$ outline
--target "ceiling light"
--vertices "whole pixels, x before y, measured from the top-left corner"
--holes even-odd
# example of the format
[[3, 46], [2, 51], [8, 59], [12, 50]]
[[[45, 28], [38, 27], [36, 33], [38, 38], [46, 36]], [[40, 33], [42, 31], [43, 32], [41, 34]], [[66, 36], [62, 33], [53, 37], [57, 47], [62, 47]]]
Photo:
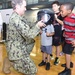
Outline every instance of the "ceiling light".
[[33, 10], [40, 9], [38, 8], [30, 8]]

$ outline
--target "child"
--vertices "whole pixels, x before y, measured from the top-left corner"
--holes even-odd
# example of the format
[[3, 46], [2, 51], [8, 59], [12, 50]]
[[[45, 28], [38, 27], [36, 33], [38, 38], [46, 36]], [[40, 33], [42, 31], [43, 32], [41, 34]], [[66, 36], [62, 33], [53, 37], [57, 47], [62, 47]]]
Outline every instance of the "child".
[[[52, 37], [54, 34], [54, 29], [52, 24], [48, 24], [47, 26], [41, 29], [42, 30], [41, 33], [41, 44], [42, 58], [42, 62], [37, 66], [41, 66], [46, 65], [46, 68], [44, 69], [49, 70], [50, 68], [50, 54], [52, 54]], [[42, 17], [42, 20], [46, 19], [44, 18], [46, 17]]]
[[75, 40], [74, 41], [73, 39], [72, 44], [75, 48]]
[[56, 57], [54, 63], [54, 65], [58, 65], [59, 63], [59, 57], [60, 51], [61, 37], [62, 30], [63, 20], [62, 22], [63, 19], [61, 15], [59, 10], [60, 6], [59, 2], [58, 1], [54, 1], [52, 4], [52, 8], [55, 14], [54, 25], [53, 23], [54, 27], [55, 33], [53, 37], [53, 44], [56, 48]]
[[74, 7], [74, 5], [72, 3], [68, 2], [69, 3], [65, 3], [61, 5], [61, 9], [60, 7], [62, 17], [65, 17], [63, 23], [64, 21], [64, 29], [66, 30], [64, 30], [65, 44], [63, 48], [63, 52], [65, 53], [66, 62], [66, 66], [64, 70], [57, 75], [71, 75], [70, 63], [71, 61], [71, 55], [74, 49], [74, 42], [73, 42], [75, 39], [75, 14], [72, 13], [72, 11]]

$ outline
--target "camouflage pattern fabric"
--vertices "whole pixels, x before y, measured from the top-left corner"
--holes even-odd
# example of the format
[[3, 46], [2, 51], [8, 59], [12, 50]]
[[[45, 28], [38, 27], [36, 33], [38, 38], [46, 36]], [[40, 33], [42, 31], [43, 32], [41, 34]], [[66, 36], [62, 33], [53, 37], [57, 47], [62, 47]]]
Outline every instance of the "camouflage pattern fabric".
[[35, 43], [34, 39], [35, 35], [36, 37], [38, 33], [39, 35], [40, 29], [38, 26], [39, 25], [33, 25], [31, 28], [24, 19], [16, 13], [14, 12], [11, 16], [9, 21], [9, 25], [7, 25], [7, 34], [6, 43], [5, 41], [8, 56], [9, 60], [13, 62], [14, 64], [14, 68], [20, 72], [21, 72], [28, 75], [35, 75], [37, 71], [37, 69], [34, 63], [31, 59], [30, 56], [30, 52], [31, 52], [34, 45], [34, 41]]

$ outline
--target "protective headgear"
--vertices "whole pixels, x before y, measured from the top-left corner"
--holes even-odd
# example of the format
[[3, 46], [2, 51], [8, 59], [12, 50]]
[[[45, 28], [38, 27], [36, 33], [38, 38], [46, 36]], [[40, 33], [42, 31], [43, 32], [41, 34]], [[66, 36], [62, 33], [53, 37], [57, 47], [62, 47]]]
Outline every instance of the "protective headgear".
[[47, 9], [42, 9], [44, 10], [40, 10], [37, 14], [37, 19], [38, 21], [42, 20], [46, 25], [52, 24], [54, 20], [54, 13]]

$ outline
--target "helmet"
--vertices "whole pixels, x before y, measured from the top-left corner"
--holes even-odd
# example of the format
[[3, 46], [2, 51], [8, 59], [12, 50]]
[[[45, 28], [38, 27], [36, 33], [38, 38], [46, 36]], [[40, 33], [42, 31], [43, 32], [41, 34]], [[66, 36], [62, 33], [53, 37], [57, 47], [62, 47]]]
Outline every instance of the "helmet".
[[37, 15], [37, 19], [38, 21], [42, 20], [46, 25], [52, 24], [54, 19], [54, 13], [47, 9], [43, 9], [43, 10], [38, 11]]

